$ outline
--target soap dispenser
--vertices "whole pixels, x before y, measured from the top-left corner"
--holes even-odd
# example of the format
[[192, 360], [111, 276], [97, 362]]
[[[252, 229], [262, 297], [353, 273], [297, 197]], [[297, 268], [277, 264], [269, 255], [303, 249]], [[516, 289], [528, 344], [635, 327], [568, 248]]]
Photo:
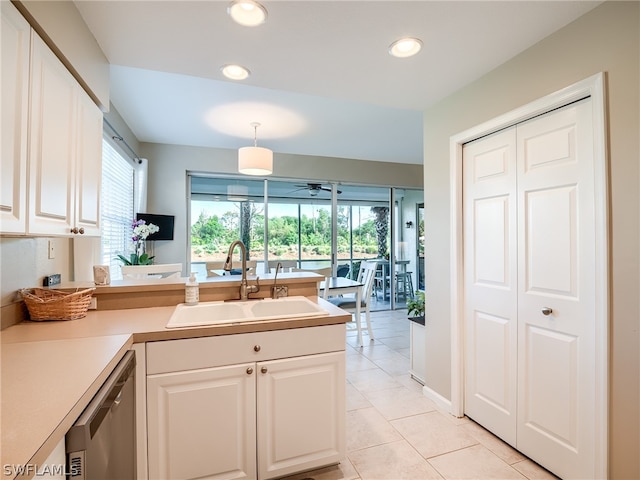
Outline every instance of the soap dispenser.
[[192, 272], [188, 280], [185, 285], [185, 305], [197, 305], [199, 301], [199, 285], [197, 281], [195, 276], [195, 272]]

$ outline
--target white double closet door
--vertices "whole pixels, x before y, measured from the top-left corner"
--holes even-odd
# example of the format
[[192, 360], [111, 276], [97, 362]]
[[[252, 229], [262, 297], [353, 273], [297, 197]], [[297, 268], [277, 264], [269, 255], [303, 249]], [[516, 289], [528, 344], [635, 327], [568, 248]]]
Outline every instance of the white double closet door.
[[465, 335], [465, 414], [559, 476], [567, 478], [594, 478], [595, 348], [595, 244], [593, 135], [590, 100], [586, 99], [466, 144], [463, 148]]

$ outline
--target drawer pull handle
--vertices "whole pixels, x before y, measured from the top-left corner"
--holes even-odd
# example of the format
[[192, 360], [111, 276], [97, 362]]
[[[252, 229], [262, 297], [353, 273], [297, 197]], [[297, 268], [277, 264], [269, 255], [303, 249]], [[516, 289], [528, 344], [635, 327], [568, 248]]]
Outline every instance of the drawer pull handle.
[[255, 345], [254, 348], [253, 348], [255, 352], [259, 352], [261, 349], [260, 345]]
[[246, 372], [249, 376], [250, 375], [253, 373], [253, 369], [252, 367], [248, 367], [246, 370]]
[[266, 374], [268, 371], [267, 367], [264, 367], [264, 365], [261, 369], [261, 373]]

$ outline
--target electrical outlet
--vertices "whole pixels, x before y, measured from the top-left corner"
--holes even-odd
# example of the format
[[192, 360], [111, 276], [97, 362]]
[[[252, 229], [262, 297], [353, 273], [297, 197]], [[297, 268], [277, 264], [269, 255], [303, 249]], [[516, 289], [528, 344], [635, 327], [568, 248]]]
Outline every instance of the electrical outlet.
[[50, 240], [48, 242], [48, 259], [55, 259], [55, 250], [54, 241]]
[[57, 285], [61, 283], [61, 274], [54, 274], [46, 276], [45, 276], [43, 280], [43, 286], [53, 286]]
[[91, 297], [90, 302], [88, 309], [89, 310], [97, 310], [97, 298], [95, 297]]

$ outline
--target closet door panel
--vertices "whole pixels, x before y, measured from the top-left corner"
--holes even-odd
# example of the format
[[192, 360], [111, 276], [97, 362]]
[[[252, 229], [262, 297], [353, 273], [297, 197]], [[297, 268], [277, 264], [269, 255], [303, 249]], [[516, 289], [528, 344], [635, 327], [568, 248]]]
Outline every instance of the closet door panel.
[[524, 288], [527, 293], [552, 294], [576, 299], [577, 293], [577, 217], [576, 192], [577, 186], [573, 184], [549, 189], [538, 190], [525, 193], [526, 229], [525, 243], [526, 257], [526, 284]]
[[518, 229], [519, 233], [518, 328], [518, 449], [561, 477], [591, 478], [594, 470], [595, 364], [595, 270], [594, 177], [590, 104], [588, 99], [518, 125]]
[[465, 356], [466, 360], [465, 413], [479, 423], [489, 428], [506, 441], [515, 446], [516, 432], [517, 302], [516, 238], [515, 127], [465, 145], [463, 153], [465, 229], [464, 255], [465, 259]]

